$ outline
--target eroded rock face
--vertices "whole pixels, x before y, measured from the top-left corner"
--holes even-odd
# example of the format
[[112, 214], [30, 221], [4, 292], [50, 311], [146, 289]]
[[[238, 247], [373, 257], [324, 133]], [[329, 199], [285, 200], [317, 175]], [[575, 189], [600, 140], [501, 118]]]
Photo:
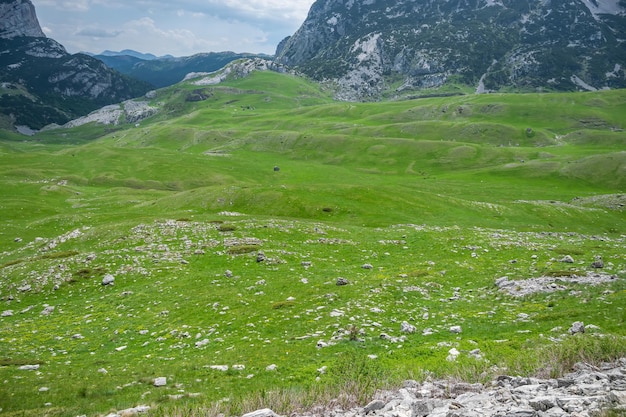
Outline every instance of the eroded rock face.
[[20, 36], [39, 37], [46, 37], [41, 29], [36, 15], [34, 6], [30, 0], [15, 0], [13, 1], [0, 2], [0, 37], [5, 38], [12, 38]]
[[[453, 0], [442, 2], [427, 0], [400, 0], [396, 2], [340, 0], [317, 0], [313, 5], [305, 22], [295, 34], [281, 42], [276, 52], [277, 62], [297, 68], [316, 79], [336, 84], [338, 98], [349, 100], [377, 99], [384, 93], [406, 94], [410, 91], [437, 88], [451, 82], [474, 86], [477, 92], [495, 91], [505, 87], [522, 89], [585, 90], [626, 87], [626, 57], [623, 53], [624, 41], [619, 34], [626, 20], [626, 8], [623, 3], [613, 0], [605, 2], [582, 0], [558, 3], [533, 1]], [[593, 62], [599, 70], [591, 70], [582, 62]]]

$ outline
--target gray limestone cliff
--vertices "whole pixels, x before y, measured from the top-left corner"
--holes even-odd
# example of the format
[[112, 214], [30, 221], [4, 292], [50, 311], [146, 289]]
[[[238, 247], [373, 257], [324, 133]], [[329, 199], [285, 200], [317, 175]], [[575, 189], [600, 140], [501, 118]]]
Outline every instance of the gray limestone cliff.
[[317, 0], [311, 8], [306, 20], [294, 35], [284, 40], [277, 51], [276, 61], [295, 67], [312, 78], [333, 83], [338, 87], [338, 98], [350, 100], [368, 100], [426, 92], [444, 91], [448, 92], [473, 90], [477, 92], [502, 91], [571, 91], [626, 87], [626, 0], [575, 0], [568, 2], [545, 0], [400, 0], [393, 2], [382, 0]]
[[0, 37], [5, 38], [13, 38], [18, 36], [45, 37], [45, 36], [40, 26], [36, 15], [34, 6], [30, 0], [16, 0], [12, 1], [6, 0], [0, 1]]

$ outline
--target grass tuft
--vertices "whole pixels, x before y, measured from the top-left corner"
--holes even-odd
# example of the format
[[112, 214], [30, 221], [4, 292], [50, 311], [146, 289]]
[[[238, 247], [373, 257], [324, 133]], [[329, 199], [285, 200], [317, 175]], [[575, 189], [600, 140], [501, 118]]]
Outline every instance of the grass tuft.
[[227, 253], [232, 255], [236, 255], [245, 254], [257, 251], [259, 249], [259, 245], [235, 245], [237, 246], [232, 246], [227, 249]]
[[599, 336], [584, 334], [579, 334], [566, 340], [561, 343], [546, 349], [542, 352], [546, 358], [538, 371], [541, 376], [555, 378], [560, 377], [571, 371], [576, 363], [585, 363], [596, 367], [605, 362], [612, 362], [626, 356], [626, 337], [610, 335], [604, 336]]
[[41, 259], [62, 259], [72, 257], [79, 254], [79, 252], [78, 251], [70, 250], [71, 251], [66, 251], [53, 253], [45, 254], [41, 256]]

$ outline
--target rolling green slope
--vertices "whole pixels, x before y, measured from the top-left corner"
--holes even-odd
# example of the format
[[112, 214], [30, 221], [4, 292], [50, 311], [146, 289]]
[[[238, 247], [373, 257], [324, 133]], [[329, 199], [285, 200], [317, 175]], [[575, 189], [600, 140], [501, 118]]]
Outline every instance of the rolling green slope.
[[[625, 91], [534, 95], [483, 95], [372, 103], [338, 103], [308, 81], [288, 75], [264, 72], [210, 87], [181, 84], [159, 91], [153, 102], [161, 111], [139, 125], [93, 126], [43, 132], [27, 140], [4, 134], [0, 147], [0, 382], [0, 407], [6, 416], [52, 416], [101, 415], [146, 403], [152, 407], [148, 416], [238, 414], [266, 405], [283, 414], [333, 397], [338, 391], [354, 393], [337, 401], [365, 401], [378, 385], [428, 375], [484, 380], [493, 375], [493, 364], [527, 375], [545, 369], [556, 376], [560, 349], [571, 347], [602, 361], [624, 354], [626, 176]], [[502, 275], [517, 280], [555, 276], [564, 290], [516, 297], [493, 285]], [[605, 338], [567, 336], [567, 329], [576, 319], [599, 327]], [[568, 282], [570, 278], [596, 273], [608, 280], [596, 286]], [[445, 361], [451, 346], [463, 352], [457, 363]], [[418, 333], [401, 334], [402, 321], [414, 323]], [[151, 384], [156, 377], [167, 377], [167, 386], [158, 388]], [[603, 257], [604, 269], [590, 268], [597, 255]], [[185, 99], [200, 88], [206, 100]], [[107, 273], [115, 277], [114, 286], [101, 285]], [[464, 327], [460, 336], [448, 331], [453, 324]], [[486, 361], [466, 354], [477, 347]], [[39, 364], [37, 371], [20, 370], [20, 366]], [[337, 278], [346, 278], [350, 285], [336, 286]], [[565, 255], [573, 256], [574, 263], [560, 262]], [[519, 313], [529, 314], [529, 321], [518, 321]], [[225, 373], [213, 365], [229, 365]], [[381, 332], [398, 339], [381, 339]]]

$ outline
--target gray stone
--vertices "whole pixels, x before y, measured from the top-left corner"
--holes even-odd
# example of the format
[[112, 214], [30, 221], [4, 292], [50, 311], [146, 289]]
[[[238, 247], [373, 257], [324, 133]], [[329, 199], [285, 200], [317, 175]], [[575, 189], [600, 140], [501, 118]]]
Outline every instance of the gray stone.
[[590, 264], [591, 268], [594, 268], [599, 269], [604, 268], [604, 263], [601, 256], [596, 256], [595, 260]]
[[337, 279], [336, 284], [338, 286], [344, 286], [349, 284], [349, 281], [345, 278], [343, 278], [341, 277]]
[[368, 404], [364, 407], [363, 411], [367, 414], [371, 412], [379, 410], [385, 407], [385, 402], [381, 400], [373, 400]]
[[569, 330], [569, 333], [573, 335], [576, 334], [585, 332], [585, 327], [583, 322], [580, 322], [578, 321], [573, 323]]
[[462, 333], [462, 327], [457, 325], [458, 326], [454, 326], [450, 327], [449, 331], [454, 334], [458, 334]]
[[560, 262], [567, 263], [574, 263], [574, 259], [569, 255], [567, 255], [560, 259]]
[[626, 391], [622, 391], [612, 390], [610, 393], [609, 398], [611, 402], [616, 403], [622, 405], [626, 405]]
[[150, 410], [150, 406], [142, 405], [130, 408], [120, 411], [119, 414], [121, 417], [134, 416], [138, 414], [146, 413]]
[[278, 415], [270, 409], [266, 408], [267, 409], [262, 409], [251, 412], [243, 415], [242, 417], [278, 417]]
[[114, 285], [115, 278], [114, 276], [110, 274], [107, 274], [103, 277], [102, 282], [102, 286], [105, 286]]
[[156, 387], [160, 387], [165, 386], [167, 385], [167, 381], [166, 377], [158, 377], [154, 379], [153, 385]]
[[204, 339], [202, 340], [194, 343], [196, 348], [201, 348], [209, 344], [209, 339]]
[[32, 286], [28, 284], [25, 284], [16, 288], [20, 292], [26, 292], [31, 291], [32, 287]]
[[424, 400], [418, 401], [413, 403], [411, 409], [412, 407], [413, 417], [424, 417], [429, 415], [435, 408], [440, 407], [445, 403], [441, 400], [432, 400]]
[[404, 333], [415, 333], [417, 329], [416, 328], [415, 326], [405, 321], [404, 320], [401, 324], [401, 332]]
[[55, 310], [55, 306], [46, 306], [42, 312], [40, 314], [45, 316], [49, 315]]
[[508, 411], [505, 415], [505, 417], [537, 417], [538, 415], [536, 411], [532, 409], [517, 408], [515, 407]]
[[529, 401], [529, 405], [536, 411], [546, 411], [552, 408], [556, 407], [557, 403], [556, 402], [556, 397], [549, 397], [546, 396], [542, 397], [537, 397]]

